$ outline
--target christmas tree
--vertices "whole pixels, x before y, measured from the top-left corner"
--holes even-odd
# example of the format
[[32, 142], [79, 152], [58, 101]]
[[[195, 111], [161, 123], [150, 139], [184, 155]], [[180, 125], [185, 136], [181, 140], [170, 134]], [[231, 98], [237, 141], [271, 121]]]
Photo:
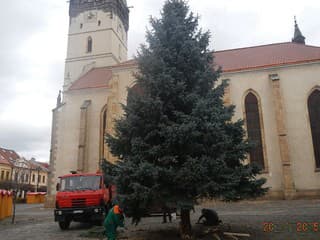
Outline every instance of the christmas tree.
[[137, 59], [139, 72], [136, 76], [136, 86], [129, 90], [127, 104], [124, 108], [124, 116], [115, 122], [115, 132], [114, 136], [108, 135], [106, 140], [113, 155], [118, 157], [119, 161], [114, 165], [105, 162], [104, 169], [109, 181], [116, 184], [118, 196], [128, 213], [136, 219], [142, 217], [149, 212], [156, 203], [162, 207], [170, 206], [177, 207], [181, 212], [181, 232], [183, 237], [191, 235], [190, 211], [199, 198], [216, 198], [229, 201], [262, 196], [267, 191], [262, 186], [266, 179], [256, 179], [259, 169], [253, 165], [244, 163], [251, 146], [245, 138], [242, 120], [233, 121], [234, 106], [225, 106], [222, 99], [227, 82], [217, 83], [221, 70], [214, 65], [214, 54], [209, 48], [210, 33], [201, 31], [198, 26], [198, 17], [191, 12], [186, 2], [182, 0], [167, 0], [164, 6], [159, 19], [151, 18], [151, 29], [147, 33], [147, 45], [143, 45], [138, 53]]

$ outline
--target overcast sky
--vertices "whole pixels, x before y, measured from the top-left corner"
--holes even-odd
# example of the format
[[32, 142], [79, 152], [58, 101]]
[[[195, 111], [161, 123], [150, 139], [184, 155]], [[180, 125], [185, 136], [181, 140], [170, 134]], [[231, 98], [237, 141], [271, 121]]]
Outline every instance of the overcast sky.
[[[68, 3], [64, 0], [14, 0], [1, 3], [0, 27], [1, 31], [0, 50], [0, 84], [1, 88], [0, 101], [0, 146], [16, 150], [21, 155], [29, 159], [33, 157], [41, 161], [49, 161], [51, 125], [51, 110], [55, 106], [58, 90], [62, 88], [63, 80], [64, 62], [66, 55], [68, 24]], [[208, 29], [212, 32], [211, 46], [212, 50], [219, 50], [290, 41], [293, 35], [294, 26], [293, 19], [296, 14], [299, 26], [306, 39], [307, 44], [320, 46], [320, 0], [267, 0], [189, 0], [192, 11], [201, 16], [200, 26], [204, 29]], [[139, 44], [144, 42], [145, 31], [148, 25], [149, 16], [158, 16], [164, 0], [127, 0], [129, 6], [133, 6], [130, 11], [129, 46], [129, 59], [135, 54]]]

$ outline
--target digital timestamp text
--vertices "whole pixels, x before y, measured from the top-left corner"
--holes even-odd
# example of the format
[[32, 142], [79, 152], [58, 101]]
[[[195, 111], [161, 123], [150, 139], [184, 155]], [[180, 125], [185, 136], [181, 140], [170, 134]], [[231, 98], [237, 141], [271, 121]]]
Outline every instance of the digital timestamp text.
[[263, 231], [267, 233], [283, 232], [302, 233], [316, 233], [316, 232], [320, 233], [320, 222], [301, 222], [285, 223], [265, 222], [263, 224]]

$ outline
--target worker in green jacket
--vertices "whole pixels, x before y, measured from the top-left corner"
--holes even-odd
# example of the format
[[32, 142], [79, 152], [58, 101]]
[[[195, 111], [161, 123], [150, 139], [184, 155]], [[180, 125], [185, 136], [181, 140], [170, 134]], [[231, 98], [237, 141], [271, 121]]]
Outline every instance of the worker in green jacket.
[[120, 227], [124, 227], [124, 218], [122, 209], [117, 205], [114, 206], [114, 207], [110, 209], [106, 218], [104, 222], [104, 226], [106, 235], [108, 239], [109, 240], [116, 240], [116, 231], [118, 226]]

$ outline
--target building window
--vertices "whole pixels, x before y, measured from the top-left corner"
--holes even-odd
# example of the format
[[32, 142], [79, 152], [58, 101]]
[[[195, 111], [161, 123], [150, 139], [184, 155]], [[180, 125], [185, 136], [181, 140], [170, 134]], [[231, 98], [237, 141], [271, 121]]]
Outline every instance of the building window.
[[92, 52], [92, 48], [93, 42], [91, 37], [88, 37], [87, 44], [87, 52], [90, 53]]
[[316, 89], [311, 94], [308, 99], [308, 107], [310, 122], [311, 131], [312, 135], [313, 146], [315, 159], [316, 164], [316, 168], [320, 168], [320, 90]]
[[27, 173], [26, 176], [25, 182], [28, 182], [29, 180], [29, 175]]
[[1, 180], [4, 180], [4, 170], [2, 170], [1, 173]]
[[32, 182], [35, 182], [35, 174], [32, 174]]
[[45, 183], [45, 176], [42, 177], [42, 182]]
[[83, 28], [83, 24], [81, 23], [80, 25], [80, 29], [82, 29]]
[[246, 95], [245, 100], [245, 115], [247, 130], [248, 137], [249, 141], [250, 141], [256, 145], [253, 148], [250, 152], [250, 162], [253, 162], [257, 164], [263, 169], [265, 169], [262, 138], [262, 132], [260, 120], [260, 111], [257, 97], [251, 92], [250, 92]]
[[99, 20], [98, 22], [98, 26], [100, 26], [101, 25], [101, 21]]
[[9, 180], [9, 171], [7, 171], [6, 174], [6, 180]]

